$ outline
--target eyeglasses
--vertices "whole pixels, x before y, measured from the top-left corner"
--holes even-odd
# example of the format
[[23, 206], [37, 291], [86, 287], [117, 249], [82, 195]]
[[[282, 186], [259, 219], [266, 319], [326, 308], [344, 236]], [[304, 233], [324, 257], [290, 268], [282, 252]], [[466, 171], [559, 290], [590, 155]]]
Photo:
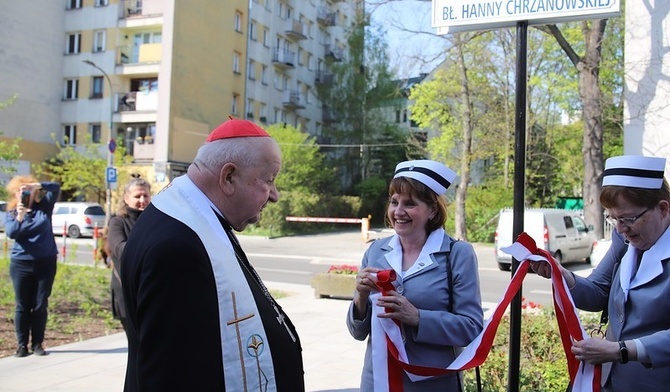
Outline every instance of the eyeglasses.
[[612, 225], [613, 226], [615, 226], [620, 223], [622, 225], [630, 227], [640, 218], [647, 212], [653, 208], [649, 207], [643, 211], [639, 214], [635, 216], [626, 218], [615, 218], [608, 215], [605, 217], [606, 221]]

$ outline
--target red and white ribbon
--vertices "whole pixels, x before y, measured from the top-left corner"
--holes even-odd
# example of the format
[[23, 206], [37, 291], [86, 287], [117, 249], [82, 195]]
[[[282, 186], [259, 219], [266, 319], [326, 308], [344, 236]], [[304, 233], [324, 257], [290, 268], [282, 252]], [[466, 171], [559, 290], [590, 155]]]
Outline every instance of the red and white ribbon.
[[[601, 365], [591, 365], [577, 360], [571, 351], [572, 343], [589, 337], [581, 325], [577, 311], [565, 281], [556, 262], [548, 252], [537, 248], [533, 239], [523, 232], [514, 244], [502, 250], [521, 261], [504, 294], [502, 299], [494, 309], [492, 315], [485, 321], [483, 330], [461, 353], [447, 368], [437, 368], [410, 364], [407, 359], [399, 325], [394, 320], [375, 317], [385, 308], [373, 306], [372, 340], [374, 379], [375, 391], [402, 392], [402, 371], [406, 372], [411, 379], [415, 380], [470, 369], [483, 364], [492, 347], [497, 329], [504, 314], [511, 301], [518, 292], [529, 268], [528, 260], [549, 262], [552, 269], [552, 281], [554, 305], [562, 341], [567, 361], [569, 374], [573, 392], [600, 392]], [[392, 289], [392, 286], [380, 286], [383, 295], [385, 290]]]

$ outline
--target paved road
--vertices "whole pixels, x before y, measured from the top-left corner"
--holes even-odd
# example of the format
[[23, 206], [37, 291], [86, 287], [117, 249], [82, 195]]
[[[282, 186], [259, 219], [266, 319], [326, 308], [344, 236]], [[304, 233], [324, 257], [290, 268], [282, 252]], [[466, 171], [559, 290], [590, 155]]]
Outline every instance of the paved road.
[[[250, 260], [264, 280], [292, 284], [309, 285], [314, 274], [325, 271], [333, 264], [342, 264], [359, 265], [362, 257], [369, 244], [356, 229], [342, 232], [299, 236], [271, 238], [240, 235], [240, 241]], [[511, 277], [510, 272], [499, 271], [494, 255], [492, 244], [483, 244], [475, 243], [474, 247], [478, 257], [483, 301], [498, 303]], [[56, 240], [60, 253], [60, 260], [86, 265], [94, 265], [95, 242], [89, 238], [72, 239], [57, 236]], [[548, 305], [552, 303], [550, 282], [535, 275], [529, 275], [524, 282], [523, 296], [529, 301]], [[592, 266], [581, 263], [572, 263], [567, 267], [580, 275], [586, 275], [592, 270]], [[368, 239], [373, 239], [391, 235], [390, 231], [376, 230]], [[594, 265], [605, 250], [607, 246], [598, 246], [599, 254], [594, 256]], [[9, 242], [2, 240], [3, 243], [9, 246]], [[0, 237], [4, 240], [4, 233]]]

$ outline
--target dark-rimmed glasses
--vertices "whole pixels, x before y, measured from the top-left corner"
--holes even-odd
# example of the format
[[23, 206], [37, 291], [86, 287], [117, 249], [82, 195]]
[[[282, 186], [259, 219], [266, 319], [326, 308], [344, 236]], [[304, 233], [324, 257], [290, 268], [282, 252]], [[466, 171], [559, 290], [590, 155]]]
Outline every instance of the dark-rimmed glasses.
[[615, 227], [617, 224], [621, 224], [625, 226], [630, 227], [640, 218], [647, 212], [651, 209], [652, 209], [652, 207], [648, 207], [638, 215], [632, 217], [622, 218], [616, 218], [609, 216], [609, 214], [605, 216], [606, 221]]

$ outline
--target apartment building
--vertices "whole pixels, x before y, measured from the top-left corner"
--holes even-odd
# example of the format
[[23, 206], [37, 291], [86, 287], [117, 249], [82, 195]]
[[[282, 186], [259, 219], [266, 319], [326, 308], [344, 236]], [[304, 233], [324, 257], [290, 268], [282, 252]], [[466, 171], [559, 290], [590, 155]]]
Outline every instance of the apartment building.
[[315, 94], [315, 85], [325, 80], [329, 62], [345, 59], [347, 49], [347, 33], [355, 20], [355, 13], [363, 11], [363, 0], [207, 0], [189, 1], [167, 0], [26, 0], [0, 4], [0, 46], [5, 49], [0, 55], [0, 103], [15, 97], [12, 104], [0, 112], [0, 141], [22, 137], [21, 149], [24, 153], [20, 170], [26, 172], [28, 163], [40, 162], [56, 153], [55, 143], [79, 145], [89, 138], [106, 154], [109, 140], [113, 139], [125, 148], [133, 165], [145, 166], [159, 183], [183, 173], [211, 129], [231, 116], [250, 119], [264, 125], [279, 123], [290, 124], [317, 136], [323, 121], [322, 105]]

